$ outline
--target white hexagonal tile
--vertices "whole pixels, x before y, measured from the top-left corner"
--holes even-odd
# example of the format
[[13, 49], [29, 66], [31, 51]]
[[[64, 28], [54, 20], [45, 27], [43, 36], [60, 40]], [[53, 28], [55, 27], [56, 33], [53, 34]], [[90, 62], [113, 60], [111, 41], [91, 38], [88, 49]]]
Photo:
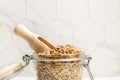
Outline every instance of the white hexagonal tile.
[[69, 24], [73, 25], [79, 23], [79, 22], [87, 17], [88, 17], [88, 0], [58, 0], [58, 4], [57, 2], [58, 6], [58, 11], [57, 9], [58, 13], [58, 18], [62, 19], [64, 21]]
[[[48, 22], [56, 18], [56, 0], [43, 0], [45, 1], [41, 0], [35, 0], [37, 1], [32, 0], [28, 0], [28, 4], [26, 5], [28, 5], [27, 10], [27, 14], [28, 18], [35, 19], [34, 16], [35, 18], [37, 14], [38, 18], [43, 20], [43, 22], [47, 23]], [[42, 21], [39, 22], [40, 24], [41, 22]]]
[[95, 77], [96, 76], [100, 76], [98, 77], [103, 76], [111, 76], [115, 74], [120, 71], [120, 66], [117, 60], [119, 58], [120, 58], [119, 56], [120, 56], [120, 55], [118, 55], [119, 54], [110, 49], [106, 47], [102, 47], [104, 48], [101, 48], [97, 50], [92, 53], [86, 53], [89, 54], [91, 57], [92, 55], [93, 60], [92, 58], [90, 65], [91, 70]]
[[30, 10], [28, 9], [29, 14], [28, 12], [27, 17], [27, 18], [31, 20], [35, 23], [41, 25], [47, 24], [46, 23], [42, 16], [38, 13], [35, 12], [37, 11], [35, 11], [30, 8]]
[[39, 25], [38, 23], [31, 19], [25, 18], [27, 19], [25, 19], [21, 22], [19, 23], [25, 25], [25, 27], [26, 27], [32, 32], [38, 34], [40, 34], [42, 30], [41, 29], [42, 25]]
[[9, 0], [11, 1], [5, 0], [0, 0], [0, 6], [1, 4], [0, 8], [1, 12], [5, 13], [4, 14], [15, 22], [18, 22], [22, 20], [25, 16], [25, 0]]
[[77, 26], [73, 28], [75, 29], [73, 30], [74, 32], [74, 41], [75, 39], [74, 44], [79, 47], [88, 52], [88, 51], [92, 51], [96, 49], [97, 48], [101, 47], [104, 42], [104, 27], [97, 24], [91, 20], [89, 19], [88, 19], [84, 21]]
[[90, 11], [89, 9], [90, 13], [90, 16], [98, 21], [103, 24], [106, 24], [110, 23], [116, 19], [120, 17], [119, 13], [120, 14], [119, 6], [120, 0], [90, 0], [90, 6], [89, 7]]
[[74, 46], [78, 47], [79, 49], [86, 53], [95, 51], [96, 50], [102, 47], [103, 47], [103, 45], [95, 42], [84, 41], [80, 40], [75, 40], [74, 38], [73, 42]]
[[11, 31], [8, 25], [4, 24], [0, 24], [0, 43], [1, 47], [0, 45], [0, 51], [2, 51], [7, 48], [8, 48], [9, 45], [10, 47], [11, 43]]
[[13, 20], [12, 22], [12, 18], [11, 18], [4, 13], [0, 12], [0, 23], [3, 23], [9, 25], [11, 27], [15, 24]]
[[108, 46], [119, 52], [120, 52], [120, 20], [117, 21], [106, 27], [106, 42], [107, 46]]
[[57, 20], [44, 27], [43, 28], [43, 37], [55, 45], [65, 44], [69, 44], [72, 43], [72, 28], [65, 24]]
[[16, 62], [18, 62], [22, 61], [22, 56], [26, 53], [21, 52], [15, 48], [11, 46], [12, 47], [10, 47], [2, 52], [1, 54], [0, 52], [0, 61], [1, 59], [0, 65], [3, 65], [1, 66], [6, 65]]
[[[29, 52], [27, 53], [34, 51], [32, 50], [31, 49], [26, 41], [21, 38], [17, 36], [13, 33], [12, 38], [12, 44], [17, 48], [25, 52]], [[20, 23], [26, 26], [25, 27], [29, 29], [30, 31], [34, 33], [39, 34], [41, 33], [41, 29], [39, 28], [42, 26], [37, 25], [39, 24], [34, 23], [34, 21], [27, 19], [26, 19]]]

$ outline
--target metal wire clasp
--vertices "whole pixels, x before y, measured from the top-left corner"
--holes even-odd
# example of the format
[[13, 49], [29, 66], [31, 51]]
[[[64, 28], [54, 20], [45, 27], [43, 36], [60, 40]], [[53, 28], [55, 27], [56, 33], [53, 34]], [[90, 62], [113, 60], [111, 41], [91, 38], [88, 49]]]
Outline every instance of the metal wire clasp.
[[32, 58], [31, 56], [26, 54], [26, 55], [22, 57], [22, 58], [25, 63], [26, 64], [22, 67], [27, 67], [25, 66], [29, 65], [30, 61]]
[[91, 80], [94, 80], [94, 78], [90, 70], [89, 66], [90, 60], [93, 58], [88, 55], [86, 55], [84, 60], [83, 65], [86, 69], [88, 73]]

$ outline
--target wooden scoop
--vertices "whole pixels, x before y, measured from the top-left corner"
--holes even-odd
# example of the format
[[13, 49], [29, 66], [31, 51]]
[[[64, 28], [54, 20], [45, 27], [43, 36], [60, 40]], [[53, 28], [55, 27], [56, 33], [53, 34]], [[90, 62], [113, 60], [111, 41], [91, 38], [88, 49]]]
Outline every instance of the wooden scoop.
[[20, 24], [19, 24], [15, 26], [17, 27], [14, 28], [14, 33], [20, 37], [24, 39], [29, 43], [30, 47], [38, 53], [38, 52], [43, 53], [49, 53], [49, 50], [54, 48], [55, 47], [46, 40], [40, 36], [36, 34], [29, 31], [24, 25]]

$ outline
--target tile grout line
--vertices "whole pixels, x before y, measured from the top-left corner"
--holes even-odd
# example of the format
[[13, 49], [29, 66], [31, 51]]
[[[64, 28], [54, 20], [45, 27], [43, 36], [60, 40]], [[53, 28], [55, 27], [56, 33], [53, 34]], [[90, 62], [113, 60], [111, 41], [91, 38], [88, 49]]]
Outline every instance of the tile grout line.
[[104, 29], [103, 35], [104, 33], [103, 38], [104, 38], [103, 41], [103, 45], [105, 45], [106, 41], [106, 26], [105, 25], [100, 23], [96, 20], [92, 18], [89, 18], [97, 24], [103, 27]]
[[56, 20], [58, 17], [58, 0], [56, 0]]
[[56, 18], [52, 20], [42, 25], [45, 26], [46, 26], [57, 20]]
[[72, 26], [77, 26], [88, 19], [90, 18], [88, 17], [87, 17], [83, 19], [77, 23]]
[[74, 26], [72, 25], [68, 23], [67, 23], [61, 19], [57, 18], [57, 20], [69, 26], [70, 27]]
[[120, 17], [118, 17], [118, 18], [112, 21], [105, 25], [108, 26], [119, 20], [120, 20]]
[[14, 23], [17, 22], [10, 16], [9, 16], [7, 12], [3, 11], [2, 10], [2, 14], [3, 14], [8, 18]]
[[88, 0], [88, 18], [90, 15], [90, 1]]
[[119, 54], [120, 56], [119, 52], [120, 54], [120, 52], [112, 48], [108, 45], [106, 45], [104, 46], [115, 52]]
[[91, 17], [89, 17], [91, 20], [97, 24], [101, 25], [102, 26], [106, 26], [95, 19]]
[[25, 0], [25, 18], [27, 18], [27, 0]]

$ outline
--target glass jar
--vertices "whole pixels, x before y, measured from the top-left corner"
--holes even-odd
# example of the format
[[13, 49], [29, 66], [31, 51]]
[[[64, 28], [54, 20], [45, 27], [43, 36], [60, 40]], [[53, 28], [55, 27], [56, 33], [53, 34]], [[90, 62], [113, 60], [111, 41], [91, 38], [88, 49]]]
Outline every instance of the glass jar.
[[17, 68], [1, 78], [0, 79], [1, 80], [11, 80], [9, 79], [17, 75], [14, 74], [17, 74], [22, 71], [22, 70], [26, 68], [25, 67], [29, 65], [30, 61], [33, 61], [35, 65], [37, 73], [37, 80], [82, 80], [82, 74], [83, 68], [86, 68], [89, 74], [90, 79], [93, 80], [94, 80], [94, 79], [91, 72], [90, 71], [89, 66], [89, 62], [92, 58], [88, 56], [83, 53], [77, 54], [59, 54], [61, 55], [57, 54], [46, 54], [40, 55], [42, 54], [36, 55], [38, 54], [34, 52], [32, 55], [26, 55], [22, 57], [22, 58], [25, 63], [24, 65], [19, 68]]
[[83, 53], [77, 54], [42, 54], [36, 55], [38, 54], [34, 53], [33, 54], [31, 57], [31, 58], [35, 64], [35, 65], [37, 72], [37, 80], [82, 80], [82, 75], [83, 67], [84, 67], [88, 70], [91, 80], [93, 80], [92, 74], [90, 73], [88, 65], [91, 58], [92, 57], [87, 56]]

